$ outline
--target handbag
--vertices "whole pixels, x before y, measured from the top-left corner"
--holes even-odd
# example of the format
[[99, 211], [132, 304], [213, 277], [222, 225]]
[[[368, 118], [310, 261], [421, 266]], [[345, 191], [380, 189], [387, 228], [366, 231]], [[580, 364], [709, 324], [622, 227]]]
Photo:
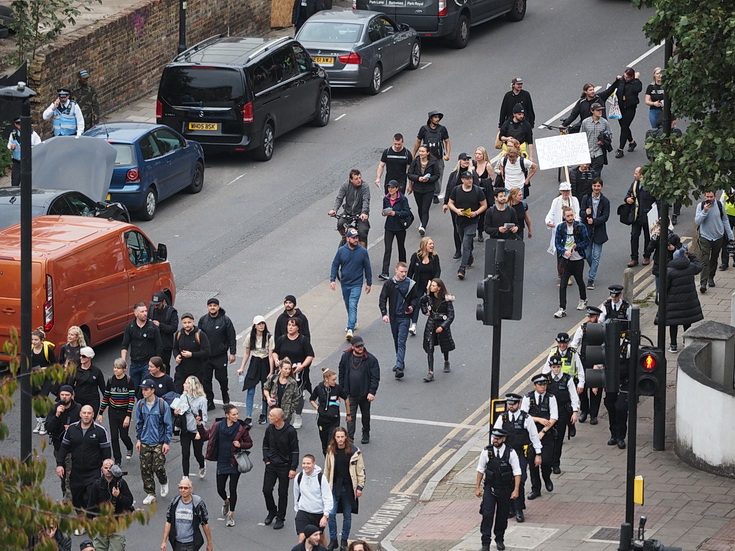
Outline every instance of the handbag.
[[249, 452], [245, 450], [241, 450], [236, 453], [235, 458], [237, 463], [238, 471], [243, 474], [251, 471], [253, 467], [253, 464], [249, 457]]
[[632, 225], [635, 220], [635, 205], [625, 202], [618, 207], [617, 212], [621, 223], [625, 225]]
[[622, 117], [621, 111], [619, 106], [619, 102], [617, 96], [617, 90], [611, 94], [606, 101], [608, 109], [608, 119], [621, 119]]
[[415, 219], [414, 215], [409, 209], [409, 213], [408, 216], [398, 218], [404, 230], [409, 228], [411, 226]]
[[500, 131], [499, 129], [496, 135], [494, 145], [495, 149], [499, 150], [503, 148], [503, 143], [500, 139]]

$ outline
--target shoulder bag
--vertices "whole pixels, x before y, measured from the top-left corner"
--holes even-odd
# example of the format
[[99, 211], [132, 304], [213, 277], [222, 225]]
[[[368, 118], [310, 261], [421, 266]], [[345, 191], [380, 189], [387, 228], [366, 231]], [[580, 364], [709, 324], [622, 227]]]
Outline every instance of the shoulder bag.
[[249, 452], [245, 450], [241, 450], [236, 453], [235, 457], [237, 463], [238, 471], [241, 473], [247, 473], [251, 471], [253, 467], [253, 464], [249, 457]]

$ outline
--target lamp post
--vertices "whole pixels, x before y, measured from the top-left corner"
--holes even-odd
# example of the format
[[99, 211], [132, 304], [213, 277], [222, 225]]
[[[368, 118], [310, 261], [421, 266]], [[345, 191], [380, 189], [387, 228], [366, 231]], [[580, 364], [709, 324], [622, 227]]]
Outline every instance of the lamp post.
[[32, 452], [32, 429], [31, 425], [32, 407], [30, 376], [30, 362], [32, 319], [32, 251], [31, 247], [32, 233], [32, 211], [31, 206], [32, 192], [31, 133], [32, 135], [30, 98], [36, 95], [35, 91], [27, 87], [24, 82], [20, 82], [15, 86], [0, 88], [0, 98], [11, 101], [21, 101], [21, 135], [20, 140], [21, 148], [20, 195], [21, 225], [21, 316], [20, 339], [20, 388], [21, 392], [20, 405], [21, 418], [20, 427], [20, 456], [23, 461], [30, 461]]
[[186, 50], [186, 20], [187, 0], [179, 0], [179, 36], [178, 53], [181, 53]]

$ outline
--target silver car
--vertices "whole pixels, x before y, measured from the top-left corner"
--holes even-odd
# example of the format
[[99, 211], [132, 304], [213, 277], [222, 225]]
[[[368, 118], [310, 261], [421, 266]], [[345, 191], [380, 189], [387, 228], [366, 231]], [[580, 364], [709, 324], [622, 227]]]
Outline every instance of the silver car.
[[350, 87], [365, 88], [368, 94], [378, 94], [384, 81], [405, 68], [414, 70], [419, 67], [421, 55], [421, 43], [416, 31], [404, 24], [397, 24], [390, 16], [377, 12], [362, 10], [327, 10], [318, 12], [307, 20], [300, 30], [296, 38], [307, 50], [314, 60], [326, 70], [331, 87]]

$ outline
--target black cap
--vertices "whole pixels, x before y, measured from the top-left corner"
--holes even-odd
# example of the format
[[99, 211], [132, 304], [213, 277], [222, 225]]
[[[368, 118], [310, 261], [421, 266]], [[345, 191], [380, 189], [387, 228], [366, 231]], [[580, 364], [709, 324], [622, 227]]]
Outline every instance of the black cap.
[[571, 341], [569, 334], [565, 332], [559, 332], [555, 340], [559, 343], [567, 343]]
[[94, 544], [92, 540], [88, 539], [86, 539], [80, 543], [80, 551], [84, 551], [90, 547], [94, 548]]
[[166, 296], [164, 292], [160, 291], [159, 292], [155, 292], [152, 297], [151, 303], [154, 304], [160, 304], [166, 301]]
[[511, 111], [515, 114], [520, 113], [525, 113], [524, 108], [522, 104], [518, 103], [513, 107], [513, 111]]
[[460, 178], [462, 179], [467, 178], [471, 178], [473, 177], [472, 172], [466, 170], [461, 172], [460, 173]]
[[350, 342], [353, 348], [359, 346], [364, 346], [364, 341], [362, 337], [358, 335], [359, 336], [353, 336], [353, 337]]
[[613, 284], [608, 287], [611, 296], [612, 295], [616, 296], [620, 294], [621, 294], [624, 288], [622, 285], [617, 284]]
[[390, 188], [399, 188], [400, 186], [398, 181], [394, 179], [392, 179], [387, 183], [387, 187]]
[[293, 303], [295, 306], [297, 302], [296, 299], [297, 298], [293, 295], [286, 295], [284, 299], [284, 302], [288, 301]]
[[472, 158], [466, 153], [464, 152], [462, 153], [460, 153], [458, 157], [458, 160], [468, 160]]
[[549, 365], [553, 366], [556, 365], [562, 365], [562, 360], [561, 356], [557, 355], [552, 355], [549, 360]]
[[599, 103], [596, 102], [592, 104], [590, 108], [590, 111], [603, 110], [603, 106]]
[[534, 376], [531, 378], [533, 384], [548, 384], [548, 378], [546, 374], [541, 373]]
[[597, 315], [598, 316], [602, 313], [601, 309], [595, 306], [588, 306], [586, 310], [587, 315], [589, 316], [593, 316]]
[[188, 318], [194, 320], [194, 318], [193, 314], [189, 312], [184, 312], [186, 313], [182, 314], [180, 319], [182, 320]]
[[207, 301], [207, 306], [211, 304], [215, 304], [218, 305], [220, 304], [218, 299], [213, 297]]
[[522, 401], [522, 396], [518, 394], [513, 393], [509, 393], [504, 396], [507, 403], [517, 403]]

